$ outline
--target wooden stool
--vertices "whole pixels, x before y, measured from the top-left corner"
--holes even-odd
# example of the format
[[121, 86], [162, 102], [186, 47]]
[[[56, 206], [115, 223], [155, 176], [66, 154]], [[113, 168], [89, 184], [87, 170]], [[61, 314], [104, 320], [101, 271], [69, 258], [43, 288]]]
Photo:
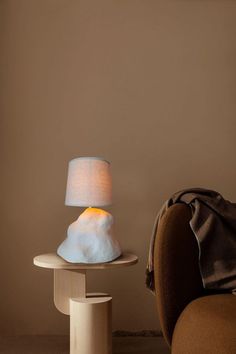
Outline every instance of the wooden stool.
[[138, 256], [129, 253], [125, 253], [117, 259], [111, 262], [96, 264], [79, 264], [69, 263], [54, 253], [36, 256], [32, 262], [37, 266], [54, 270], [54, 303], [57, 309], [64, 314], [70, 315], [70, 354], [112, 354], [112, 348], [112, 297], [104, 293], [88, 294], [86, 291], [86, 270], [115, 268], [134, 265], [138, 262]]

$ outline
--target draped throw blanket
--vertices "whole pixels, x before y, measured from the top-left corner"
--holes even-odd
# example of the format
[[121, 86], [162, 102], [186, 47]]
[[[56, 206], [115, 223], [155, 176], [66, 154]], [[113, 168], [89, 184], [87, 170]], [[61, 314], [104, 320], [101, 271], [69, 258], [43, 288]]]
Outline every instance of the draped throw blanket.
[[236, 204], [226, 200], [216, 191], [199, 188], [191, 188], [175, 193], [170, 199], [165, 202], [157, 216], [155, 221], [151, 238], [147, 271], [147, 276], [146, 280], [148, 288], [155, 292], [154, 275], [154, 264], [153, 260], [154, 254], [154, 245], [159, 222], [166, 211], [170, 206], [176, 203], [184, 203], [190, 207], [192, 215], [190, 222], [190, 226], [197, 240], [199, 248], [199, 262], [200, 272], [202, 277], [203, 285], [206, 289], [223, 290], [228, 290], [235, 293], [236, 287]]

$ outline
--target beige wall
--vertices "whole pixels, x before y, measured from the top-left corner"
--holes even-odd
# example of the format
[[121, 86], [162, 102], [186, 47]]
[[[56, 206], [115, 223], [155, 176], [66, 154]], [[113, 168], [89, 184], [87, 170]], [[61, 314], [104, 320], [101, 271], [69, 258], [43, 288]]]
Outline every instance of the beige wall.
[[116, 232], [124, 250], [131, 250], [139, 255], [140, 263], [135, 267], [113, 271], [99, 271], [89, 274], [89, 289], [97, 291], [108, 291], [114, 296], [114, 329], [138, 330], [159, 328], [154, 299], [144, 287], [144, 274], [149, 238], [155, 214], [162, 203], [171, 193], [184, 187], [201, 186], [217, 189], [230, 199], [236, 199], [236, 169], [235, 165], [236, 131], [236, 1], [192, 1], [86, 0], [0, 0], [1, 52], [1, 107], [1, 208], [0, 293], [0, 332], [5, 334], [38, 333], [67, 333], [69, 319], [56, 311], [52, 299], [52, 271], [35, 268], [32, 264], [32, 257], [43, 252], [53, 251], [65, 236], [66, 228], [80, 213], [80, 209], [63, 206], [68, 161], [73, 157], [81, 155], [104, 156], [112, 162], [114, 189], [114, 204], [112, 211], [116, 218]]

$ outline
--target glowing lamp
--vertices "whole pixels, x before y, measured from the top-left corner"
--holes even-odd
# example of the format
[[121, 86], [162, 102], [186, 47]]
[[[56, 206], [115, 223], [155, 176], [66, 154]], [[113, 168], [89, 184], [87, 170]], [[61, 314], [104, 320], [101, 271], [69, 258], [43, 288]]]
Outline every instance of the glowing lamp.
[[108, 212], [97, 207], [110, 205], [112, 202], [112, 187], [110, 167], [110, 163], [102, 158], [94, 157], [81, 157], [71, 160], [69, 163], [68, 175], [66, 192], [65, 205], [72, 206], [88, 207], [78, 218], [78, 219], [69, 226], [67, 233], [67, 237], [58, 248], [57, 253], [68, 262], [75, 263], [97, 263], [108, 262], [113, 260], [121, 255], [121, 250], [118, 241], [114, 238], [113, 222], [114, 224], [113, 216]]

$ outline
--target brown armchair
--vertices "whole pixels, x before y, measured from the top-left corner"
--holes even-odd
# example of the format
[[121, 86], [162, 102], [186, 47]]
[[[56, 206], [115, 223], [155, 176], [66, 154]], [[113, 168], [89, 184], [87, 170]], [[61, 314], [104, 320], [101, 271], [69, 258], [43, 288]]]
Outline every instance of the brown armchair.
[[206, 291], [203, 287], [198, 264], [198, 245], [189, 224], [191, 213], [189, 207], [184, 204], [178, 204], [173, 205], [169, 208], [160, 222], [155, 243], [154, 256], [154, 271], [156, 291], [156, 297], [161, 327], [164, 336], [171, 349], [171, 354], [236, 354], [236, 296], [224, 293], [215, 293]]

